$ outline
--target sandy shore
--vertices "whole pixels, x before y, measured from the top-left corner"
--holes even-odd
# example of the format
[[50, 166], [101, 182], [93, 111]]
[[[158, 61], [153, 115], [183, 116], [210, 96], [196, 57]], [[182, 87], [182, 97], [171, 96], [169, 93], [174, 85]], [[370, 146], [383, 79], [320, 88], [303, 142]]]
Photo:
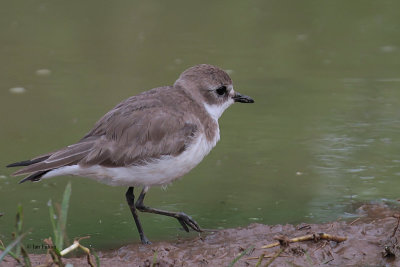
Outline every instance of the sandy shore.
[[[397, 239], [400, 235], [400, 230], [397, 231], [400, 211], [387, 206], [367, 204], [361, 206], [357, 211], [360, 217], [351, 221], [338, 221], [322, 224], [278, 225], [273, 226], [258, 224], [252, 224], [244, 228], [227, 229], [205, 234], [190, 240], [181, 240], [166, 242], [158, 242], [148, 246], [137, 244], [128, 245], [114, 250], [98, 252], [101, 266], [151, 266], [155, 262], [155, 266], [227, 266], [239, 255], [244, 254], [233, 266], [255, 266], [262, 254], [266, 255], [260, 266], [267, 264], [273, 257], [277, 256], [269, 266], [400, 266], [400, 252], [397, 243]], [[347, 241], [339, 242], [320, 239], [291, 243], [286, 246], [278, 246], [262, 250], [262, 246], [276, 242], [280, 239], [282, 243], [287, 243], [288, 239], [296, 237], [324, 233], [339, 237], [346, 237]], [[49, 255], [30, 255], [33, 266], [49, 263]], [[82, 256], [78, 258], [64, 258], [64, 263], [70, 263], [76, 266], [88, 266], [86, 257]], [[7, 262], [3, 262], [3, 266], [16, 266], [15, 261], [7, 257]]]

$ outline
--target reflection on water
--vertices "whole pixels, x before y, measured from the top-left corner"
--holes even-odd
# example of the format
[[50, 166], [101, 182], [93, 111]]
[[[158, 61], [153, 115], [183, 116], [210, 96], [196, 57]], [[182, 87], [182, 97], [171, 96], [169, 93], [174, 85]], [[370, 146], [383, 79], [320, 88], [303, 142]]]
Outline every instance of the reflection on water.
[[[341, 80], [347, 89], [361, 93], [343, 96], [344, 104], [348, 103], [344, 110], [335, 110], [335, 114], [331, 118], [333, 124], [325, 125], [324, 135], [317, 139], [314, 146], [316, 159], [315, 171], [328, 183], [321, 187], [323, 194], [314, 198], [313, 203], [327, 203], [332, 202], [332, 198], [337, 197], [336, 202], [344, 208], [349, 203], [382, 199], [388, 196], [394, 199], [398, 197], [397, 192], [390, 188], [398, 183], [396, 176], [399, 168], [399, 156], [396, 150], [399, 139], [398, 109], [395, 107], [398, 103], [397, 89], [399, 86], [398, 79], [394, 78], [368, 80], [359, 78], [348, 78]], [[322, 213], [330, 214], [331, 210], [326, 210]]]
[[[398, 71], [400, 36], [398, 32], [400, 4], [364, 3], [361, 8], [355, 1], [346, 3], [305, 1], [286, 4], [281, 2], [257, 1], [251, 3], [226, 1], [207, 4], [139, 2], [116, 3], [96, 1], [59, 3], [42, 1], [22, 5], [16, 2], [8, 2], [1, 15], [0, 70], [0, 129], [1, 165], [31, 157], [76, 142], [85, 134], [99, 117], [124, 98], [153, 87], [171, 84], [186, 67], [200, 63], [214, 64], [229, 70], [237, 90], [256, 99], [255, 105], [233, 105], [220, 119], [221, 141], [208, 157], [192, 172], [166, 189], [152, 188], [146, 199], [146, 205], [174, 211], [184, 211], [193, 216], [203, 228], [225, 228], [255, 223], [318, 222], [353, 216], [354, 209], [360, 201], [380, 201], [397, 203], [400, 180], [400, 79]], [[0, 167], [0, 222], [0, 239], [10, 241], [17, 204], [23, 203], [26, 229], [32, 228], [31, 241], [38, 242], [51, 234], [47, 203], [49, 199], [60, 202], [66, 182], [72, 179], [72, 195], [68, 225], [68, 238], [91, 235], [90, 244], [99, 249], [139, 240], [124, 197], [126, 188], [110, 187], [86, 179], [65, 177], [18, 185], [18, 178], [10, 177], [11, 170]], [[153, 240], [192, 236], [180, 231], [176, 220], [150, 214], [141, 214], [146, 234]]]

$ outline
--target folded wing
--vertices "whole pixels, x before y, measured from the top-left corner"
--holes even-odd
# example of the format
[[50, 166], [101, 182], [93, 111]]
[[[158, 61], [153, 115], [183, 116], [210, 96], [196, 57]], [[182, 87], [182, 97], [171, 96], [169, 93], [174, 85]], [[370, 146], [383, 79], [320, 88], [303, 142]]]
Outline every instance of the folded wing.
[[30, 180], [36, 181], [47, 172], [65, 166], [78, 164], [83, 167], [87, 166], [98, 165], [109, 167], [117, 167], [135, 165], [141, 165], [164, 156], [170, 155], [175, 156], [180, 154], [189, 146], [196, 134], [198, 129], [196, 118], [188, 118], [189, 115], [180, 112], [173, 108], [167, 108], [155, 105], [138, 104], [133, 98], [129, 104], [129, 99], [116, 107], [99, 120], [91, 131], [77, 143], [54, 152], [43, 155], [30, 160], [11, 164], [7, 167], [26, 166], [12, 175], [31, 174], [22, 181]]

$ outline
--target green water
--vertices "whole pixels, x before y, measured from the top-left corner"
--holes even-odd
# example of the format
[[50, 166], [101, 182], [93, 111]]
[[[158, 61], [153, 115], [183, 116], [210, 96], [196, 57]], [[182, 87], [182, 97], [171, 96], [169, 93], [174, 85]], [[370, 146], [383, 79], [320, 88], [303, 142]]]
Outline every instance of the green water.
[[[73, 182], [67, 232], [69, 238], [91, 235], [85, 244], [98, 248], [117, 247], [125, 243], [138, 242], [139, 238], [124, 197], [126, 188], [111, 187], [83, 178], [59, 177], [36, 183], [18, 184], [19, 178], [10, 177], [12, 170], [4, 168], [6, 164], [51, 151], [79, 140], [103, 114], [124, 98], [154, 87], [171, 84], [186, 67], [201, 63], [215, 64], [230, 71], [236, 90], [255, 99], [255, 105], [237, 104], [229, 108], [220, 119], [221, 141], [199, 166], [167, 189], [151, 188], [145, 203], [152, 207], [189, 213], [203, 228], [224, 228], [242, 226], [255, 222], [269, 224], [281, 223], [320, 222], [351, 216], [357, 203], [375, 201], [396, 202], [399, 197], [400, 179], [400, 11], [400, 3], [395, 1], [203, 1], [9, 1], [3, 3], [0, 12], [0, 210], [0, 239], [9, 243], [18, 202], [23, 205], [25, 229], [33, 229], [25, 243], [38, 244], [52, 233], [47, 206], [48, 199], [61, 203], [62, 193], [68, 181]], [[194, 236], [183, 232], [175, 219], [149, 214], [140, 214], [145, 231], [150, 240], [164, 240]], [[16, 87], [24, 87], [23, 93], [15, 93]]]

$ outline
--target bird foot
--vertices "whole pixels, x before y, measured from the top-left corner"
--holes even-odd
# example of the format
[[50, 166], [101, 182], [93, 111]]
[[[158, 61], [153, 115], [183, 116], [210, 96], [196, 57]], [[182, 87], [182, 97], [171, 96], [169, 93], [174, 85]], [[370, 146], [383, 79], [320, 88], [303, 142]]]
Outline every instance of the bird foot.
[[195, 220], [191, 219], [193, 218], [182, 212], [181, 212], [177, 214], [177, 219], [182, 226], [186, 232], [189, 232], [189, 227], [195, 231], [198, 232], [203, 232], [203, 231]]
[[142, 235], [144, 236], [140, 236], [141, 240], [141, 243], [144, 245], [151, 245], [152, 243], [148, 240], [146, 236]]

